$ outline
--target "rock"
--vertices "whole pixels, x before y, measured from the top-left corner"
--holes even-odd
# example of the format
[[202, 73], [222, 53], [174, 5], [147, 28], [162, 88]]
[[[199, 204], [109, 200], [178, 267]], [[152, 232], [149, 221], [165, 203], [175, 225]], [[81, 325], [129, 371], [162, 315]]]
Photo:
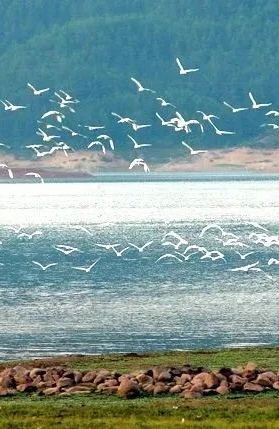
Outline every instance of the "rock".
[[57, 381], [56, 385], [59, 389], [64, 388], [70, 387], [74, 385], [74, 380], [72, 378], [68, 378], [64, 377], [66, 378], [61, 378]]
[[213, 373], [210, 373], [206, 374], [203, 381], [207, 389], [213, 389], [218, 387], [220, 383], [220, 382], [217, 376]]
[[144, 386], [144, 385], [153, 384], [153, 379], [152, 377], [147, 375], [143, 373], [141, 373], [137, 375], [136, 378], [138, 382], [139, 383]]
[[121, 382], [117, 390], [117, 392], [120, 397], [124, 397], [128, 399], [134, 398], [140, 396], [141, 392], [138, 384], [127, 379]]
[[19, 365], [13, 368], [15, 372], [13, 376], [14, 380], [15, 380], [16, 384], [24, 384], [32, 382], [32, 380], [29, 374], [31, 372], [24, 367]]
[[164, 369], [162, 367], [156, 366], [152, 368], [152, 376], [154, 380], [158, 380], [159, 377], [162, 372], [164, 372]]
[[80, 371], [74, 371], [74, 380], [76, 384], [80, 383], [82, 380], [83, 375], [82, 374]]
[[203, 396], [213, 396], [218, 394], [219, 393], [215, 390], [217, 389], [204, 389], [202, 393], [203, 393]]
[[264, 387], [258, 384], [250, 382], [248, 382], [243, 386], [243, 390], [247, 392], [262, 392], [264, 389]]
[[30, 371], [29, 375], [32, 380], [34, 380], [39, 376], [41, 379], [42, 382], [43, 376], [45, 374], [46, 370], [42, 368], [34, 368], [31, 370]]
[[232, 375], [234, 374], [233, 370], [231, 368], [223, 367], [217, 372], [222, 375], [227, 379]]
[[272, 388], [274, 381], [273, 382], [270, 378], [263, 374], [259, 374], [255, 382], [256, 383], [264, 387], [267, 387]]
[[202, 393], [201, 392], [193, 391], [185, 391], [184, 393], [183, 391], [183, 396], [185, 399], [189, 399], [200, 398], [202, 397]]
[[228, 385], [224, 384], [219, 384], [221, 385], [217, 387], [216, 392], [221, 395], [226, 395], [230, 393], [230, 391], [228, 387]]
[[165, 383], [161, 382], [158, 382], [154, 384], [154, 387], [153, 394], [156, 395], [164, 393], [167, 393], [169, 390], [169, 385], [168, 387]]
[[81, 381], [86, 383], [89, 382], [94, 382], [95, 379], [97, 375], [96, 371], [89, 371], [91, 372], [87, 372], [84, 376], [83, 374], [82, 379]]
[[143, 386], [143, 390], [148, 393], [153, 394], [154, 390], [154, 385], [152, 384], [148, 384], [150, 385], [145, 385]]
[[172, 374], [168, 371], [163, 371], [163, 373], [162, 371], [158, 377], [158, 381], [163, 382], [167, 382], [172, 380]]
[[14, 388], [16, 387], [16, 383], [14, 377], [11, 375], [4, 375], [0, 380], [0, 386], [4, 388]]
[[176, 385], [174, 386], [169, 389], [169, 393], [174, 394], [178, 394], [182, 392], [182, 386], [180, 385]]
[[66, 390], [67, 393], [89, 393], [91, 392], [90, 388], [83, 386], [82, 386], [76, 385], [78, 386], [73, 386], [67, 389]]
[[36, 385], [35, 387], [33, 383], [23, 383], [25, 384], [21, 384], [17, 385], [16, 390], [19, 392], [33, 392], [37, 390]]
[[179, 377], [176, 378], [176, 384], [181, 385], [183, 385], [188, 382], [192, 380], [193, 377], [189, 374], [185, 373], [183, 374]]
[[215, 374], [213, 373], [212, 373], [203, 372], [199, 374], [194, 376], [191, 382], [194, 384], [201, 382], [204, 384], [207, 389], [211, 389], [219, 386], [219, 380]]
[[230, 389], [233, 390], [242, 390], [244, 384], [248, 382], [248, 379], [246, 378], [241, 377], [235, 374], [234, 374], [230, 376], [229, 379], [231, 383], [230, 384]]
[[48, 388], [43, 390], [43, 394], [47, 396], [49, 396], [54, 395], [59, 393], [60, 391], [58, 387], [54, 387], [52, 388]]

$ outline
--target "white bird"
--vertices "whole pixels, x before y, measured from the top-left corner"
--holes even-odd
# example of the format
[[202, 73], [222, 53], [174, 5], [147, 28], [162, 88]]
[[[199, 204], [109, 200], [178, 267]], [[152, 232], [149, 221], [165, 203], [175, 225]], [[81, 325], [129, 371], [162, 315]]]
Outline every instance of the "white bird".
[[[28, 106], [19, 105], [15, 105], [10, 102], [11, 101], [5, 100], [6, 103], [5, 110], [12, 111], [16, 111], [22, 109], [26, 109], [27, 107]], [[2, 103], [5, 105], [5, 104], [3, 101]]]
[[9, 149], [11, 148], [11, 147], [3, 143], [0, 143], [0, 146], [5, 147]]
[[168, 254], [165, 254], [158, 258], [155, 262], [156, 263], [157, 263], [163, 259], [168, 258], [172, 258], [178, 260], [179, 262], [183, 262], [182, 260], [175, 255], [167, 253]]
[[40, 174], [35, 172], [28, 172], [30, 173], [25, 173], [25, 176], [32, 176], [36, 178], [39, 178], [42, 184], [44, 184], [44, 181]]
[[45, 113], [41, 116], [41, 119], [45, 119], [45, 118], [50, 116], [54, 116], [55, 119], [60, 123], [62, 123], [62, 120], [65, 119], [65, 115], [58, 111], [52, 110], [49, 111]]
[[143, 166], [144, 172], [150, 172], [150, 170], [148, 166], [145, 161], [141, 158], [137, 158], [135, 159], [130, 163], [129, 170], [133, 168], [135, 166]]
[[175, 251], [175, 253], [183, 257], [184, 261], [188, 261], [190, 258], [196, 254], [200, 253], [197, 251], [196, 251], [186, 255], [183, 253], [181, 253], [177, 251]]
[[160, 116], [158, 112], [156, 112], [156, 116], [158, 117], [161, 122], [162, 127], [163, 126], [167, 126], [171, 127], [175, 126], [169, 121], [166, 121]]
[[166, 101], [162, 98], [160, 97], [158, 97], [155, 99], [161, 102], [161, 106], [165, 107], [168, 106], [172, 106], [174, 109], [175, 107], [173, 104]]
[[222, 242], [223, 246], [233, 246], [244, 247], [248, 248], [249, 246], [243, 243], [238, 241], [238, 238], [229, 238], [225, 240], [219, 239], [221, 238], [217, 238], [214, 240], [221, 242]]
[[255, 227], [256, 228], [260, 229], [264, 231], [268, 232], [268, 229], [267, 229], [258, 223], [256, 222], [250, 221], [246, 221], [245, 223]]
[[201, 113], [203, 117], [202, 119], [205, 121], [207, 121], [211, 123], [212, 126], [212, 122], [211, 120], [212, 118], [219, 119], [221, 119], [217, 116], [212, 114], [207, 114], [202, 111], [197, 111], [197, 113]]
[[108, 140], [111, 148], [111, 150], [112, 150], [116, 149], [114, 148], [114, 144], [113, 140], [110, 136], [105, 134], [100, 134], [102, 135], [98, 135], [97, 138], [98, 139]]
[[144, 128], [151, 127], [151, 125], [149, 124], [138, 124], [135, 122], [134, 122], [131, 124], [134, 131], [137, 131]]
[[128, 135], [129, 139], [134, 143], [134, 149], [139, 149], [137, 148], [152, 146], [152, 144], [138, 144], [134, 138], [132, 136]]
[[139, 92], [148, 91], [146, 92], [156, 93], [155, 91], [148, 88], [143, 87], [143, 86], [139, 81], [132, 77], [131, 78], [131, 79], [137, 86]]
[[213, 261], [220, 260], [224, 260], [222, 261], [227, 262], [225, 258], [223, 253], [219, 251], [206, 251], [206, 253], [200, 258], [201, 260], [210, 258]]
[[247, 272], [252, 269], [256, 267], [259, 263], [259, 261], [256, 262], [248, 265], [246, 265], [244, 266], [231, 269], [229, 270], [235, 272], [240, 271]]
[[106, 127], [104, 126], [100, 126], [86, 125], [78, 124], [79, 127], [83, 127], [88, 129], [90, 131], [95, 131], [100, 129], [104, 129]]
[[95, 261], [88, 267], [72, 267], [72, 268], [77, 270], [87, 272], [85, 273], [90, 273], [91, 269], [99, 262], [101, 258], [100, 257]]
[[14, 175], [12, 169], [10, 168], [5, 164], [1, 163], [0, 166], [0, 168], [6, 168], [9, 176], [12, 180], [14, 177]]
[[26, 238], [30, 240], [35, 236], [38, 235], [42, 235], [42, 232], [38, 230], [30, 234], [23, 232], [18, 235], [17, 238]]
[[242, 111], [248, 110], [249, 109], [245, 107], [244, 109], [244, 107], [242, 108], [243, 107], [236, 108], [231, 105], [228, 103], [224, 101], [223, 104], [230, 108], [234, 114], [235, 113]]
[[63, 126], [62, 124], [62, 129], [66, 130], [67, 131], [71, 134], [72, 137], [74, 137], [78, 136], [83, 138], [87, 138], [88, 137], [84, 135], [77, 132], [66, 126]]
[[74, 229], [81, 230], [87, 233], [88, 235], [93, 236], [93, 235], [87, 228], [82, 225], [70, 225], [69, 227], [70, 229]]
[[121, 245], [117, 243], [118, 244], [107, 244], [93, 243], [94, 245], [95, 246], [106, 249], [107, 250], [114, 249], [119, 246]]
[[252, 102], [252, 108], [254, 109], [258, 109], [262, 107], [267, 107], [271, 105], [273, 103], [261, 103], [261, 104], [256, 102], [254, 97], [253, 96], [251, 92], [249, 92], [249, 97]]
[[[161, 241], [161, 245], [164, 246], [173, 246], [174, 248], [174, 249], [178, 250], [181, 245], [187, 245], [188, 243], [188, 241], [182, 237], [177, 233], [173, 231], [169, 231], [171, 232], [166, 233]], [[177, 244], [170, 241], [166, 241], [164, 240], [168, 237], [172, 237], [178, 240]]]
[[180, 60], [178, 59], [180, 58], [176, 58], [176, 62], [179, 68], [179, 72], [181, 75], [185, 75], [189, 73], [198, 71], [200, 69], [198, 68], [192, 69], [188, 69], [188, 70], [183, 67]]
[[105, 155], [106, 151], [105, 147], [103, 143], [97, 140], [95, 141], [90, 142], [90, 143], [87, 147], [88, 149], [92, 147], [93, 146], [101, 146], [102, 150]]
[[153, 240], [149, 241], [142, 246], [140, 247], [130, 242], [128, 242], [129, 245], [138, 250], [139, 253], [143, 253], [144, 249], [150, 246], [153, 242]]
[[253, 254], [255, 253], [254, 251], [246, 253], [247, 254], [242, 254], [239, 252], [235, 250], [234, 251], [235, 253], [239, 255], [242, 260], [245, 260], [247, 256], [248, 258], [248, 256]]
[[33, 86], [29, 83], [27, 83], [28, 87], [32, 89], [34, 95], [38, 95], [38, 96], [48, 91], [49, 91], [50, 88], [47, 88], [38, 90]]
[[121, 257], [123, 253], [129, 249], [130, 248], [129, 246], [124, 248], [120, 251], [119, 251], [114, 247], [112, 247], [112, 249], [115, 253], [117, 257]]
[[216, 134], [221, 136], [224, 135], [235, 135], [236, 133], [236, 132], [221, 130], [218, 129], [215, 124], [211, 123], [211, 124], [215, 130], [215, 132]]
[[203, 228], [199, 236], [199, 238], [203, 237], [204, 233], [208, 231], [210, 229], [215, 228], [213, 229], [218, 229], [222, 234], [222, 236], [231, 236], [236, 238], [240, 238], [234, 234], [229, 232], [225, 232], [221, 226], [215, 223], [211, 223], [213, 224], [209, 224]]
[[182, 145], [183, 145], [189, 149], [191, 154], [192, 155], [196, 155], [202, 153], [206, 153], [209, 151], [207, 150], [195, 150], [186, 143], [187, 142], [182, 141]]
[[279, 260], [274, 258], [270, 258], [268, 262], [268, 264], [269, 266], [274, 264], [277, 265], [279, 264]]
[[50, 135], [50, 136], [40, 128], [37, 129], [40, 130], [35, 133], [40, 136], [41, 138], [42, 136], [43, 141], [48, 142], [49, 142], [54, 139], [56, 138], [60, 138], [60, 136], [54, 135]]
[[266, 124], [262, 124], [261, 127], [267, 126], [268, 127], [272, 127], [273, 129], [274, 130], [279, 129], [279, 125], [272, 123], [264, 123]]
[[58, 245], [54, 246], [54, 248], [62, 253], [66, 254], [64, 255], [69, 255], [74, 252], [78, 252], [83, 253], [81, 250], [76, 247], [74, 247], [66, 245]]
[[134, 122], [131, 118], [127, 117], [123, 117], [120, 115], [114, 112], [111, 112], [111, 115], [116, 117], [120, 120], [117, 121], [117, 123], [132, 123]]
[[51, 263], [45, 266], [44, 266], [40, 263], [36, 261], [32, 260], [32, 264], [33, 263], [38, 266], [44, 271], [51, 267], [51, 266], [55, 266], [59, 264], [57, 263]]
[[279, 115], [279, 111], [274, 110], [270, 110], [272, 111], [268, 111], [268, 112], [264, 114], [267, 116], [272, 115], [276, 117], [278, 117]]
[[66, 100], [68, 101], [73, 100], [74, 103], [79, 103], [79, 100], [76, 99], [72, 96], [63, 90], [59, 90], [59, 92], [60, 92], [64, 95], [65, 99]]

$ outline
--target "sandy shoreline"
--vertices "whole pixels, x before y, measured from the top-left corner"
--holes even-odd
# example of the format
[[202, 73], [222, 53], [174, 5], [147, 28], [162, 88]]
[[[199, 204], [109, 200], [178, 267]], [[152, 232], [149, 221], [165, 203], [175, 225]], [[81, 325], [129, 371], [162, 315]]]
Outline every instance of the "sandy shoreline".
[[[207, 151], [207, 153], [194, 156], [187, 155], [182, 158], [176, 158], [160, 164], [149, 162], [148, 164], [152, 172], [224, 172], [226, 173], [231, 172], [279, 173], [279, 149], [266, 149], [262, 150], [245, 147], [232, 149], [218, 150]], [[129, 161], [122, 158], [110, 152], [104, 155], [99, 153], [85, 152], [78, 152], [74, 153], [69, 153], [68, 157], [61, 153], [56, 153], [52, 156], [48, 158], [27, 160], [23, 159], [18, 159], [10, 155], [2, 154], [2, 158], [7, 165], [13, 170], [14, 178], [19, 180], [26, 179], [25, 173], [29, 171], [35, 171], [47, 178], [90, 178], [94, 173], [103, 172], [129, 172]], [[0, 179], [7, 179], [7, 171], [3, 167], [0, 171]]]

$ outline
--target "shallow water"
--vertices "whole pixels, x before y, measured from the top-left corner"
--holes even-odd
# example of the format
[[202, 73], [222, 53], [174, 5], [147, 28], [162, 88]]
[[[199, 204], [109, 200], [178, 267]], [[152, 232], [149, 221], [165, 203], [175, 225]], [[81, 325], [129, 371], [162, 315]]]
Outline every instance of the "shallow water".
[[[0, 275], [0, 359], [51, 355], [63, 353], [81, 353], [120, 352], [265, 344], [278, 344], [279, 265], [266, 265], [270, 257], [279, 257], [278, 245], [267, 247], [253, 242], [249, 237], [250, 232], [264, 232], [245, 222], [252, 221], [262, 223], [272, 235], [279, 235], [278, 180], [254, 180], [219, 180], [135, 182], [111, 182], [52, 184], [1, 184], [0, 215]], [[226, 261], [200, 260], [201, 254], [196, 254], [183, 264], [171, 258], [154, 263], [164, 253], [174, 253], [173, 246], [162, 246], [163, 235], [172, 230], [180, 234], [191, 244], [198, 244], [210, 250], [218, 249], [224, 253]], [[201, 229], [210, 222], [217, 222], [227, 231], [235, 233], [247, 247], [237, 249], [243, 253], [255, 251], [242, 262], [232, 246], [224, 246], [216, 239], [221, 237], [220, 231], [211, 229], [200, 238]], [[123, 249], [130, 242], [141, 245], [150, 240], [154, 241], [142, 254], [130, 247], [120, 258], [113, 251], [100, 248], [96, 244], [119, 243]], [[258, 261], [263, 272], [231, 272], [230, 269]], [[21, 231], [32, 232], [39, 230], [42, 234], [29, 239], [20, 237], [9, 226], [23, 226]], [[57, 251], [53, 246], [62, 245], [77, 246], [81, 251], [67, 256]], [[72, 268], [88, 266], [100, 256], [99, 261], [89, 274]], [[43, 272], [32, 260], [45, 264], [55, 262], [59, 264]], [[78, 224], [86, 227], [91, 235], [78, 228]], [[182, 245], [178, 251], [183, 251], [187, 245]]]

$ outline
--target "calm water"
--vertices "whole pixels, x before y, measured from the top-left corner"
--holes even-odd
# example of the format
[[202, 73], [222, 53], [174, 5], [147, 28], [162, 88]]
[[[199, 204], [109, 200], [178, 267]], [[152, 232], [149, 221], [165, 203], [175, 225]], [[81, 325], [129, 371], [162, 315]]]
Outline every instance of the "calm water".
[[[279, 257], [279, 245], [268, 247], [251, 242], [248, 237], [252, 231], [263, 232], [244, 222], [253, 221], [263, 224], [269, 231], [269, 235], [279, 235], [279, 182], [275, 180], [251, 181], [212, 181], [208, 180], [167, 182], [128, 182], [1, 185], [0, 214], [0, 288], [0, 359], [72, 353], [124, 352], [169, 349], [183, 349], [279, 343], [279, 265], [266, 266], [270, 257]], [[220, 249], [228, 262], [201, 260], [199, 253], [184, 264], [172, 259], [155, 263], [156, 259], [165, 253], [175, 253], [172, 246], [162, 246], [163, 235], [172, 230], [178, 232], [192, 244], [199, 244], [211, 250]], [[230, 246], [224, 246], [217, 239], [222, 235], [215, 229], [198, 238], [202, 228], [210, 222], [219, 222], [225, 230], [241, 236], [241, 241], [247, 245], [241, 252], [256, 251], [243, 262]], [[112, 250], [99, 249], [94, 243], [120, 243], [124, 248], [128, 241], [141, 245], [150, 239], [154, 242], [141, 254], [131, 248], [118, 258]], [[263, 272], [232, 272], [229, 269], [258, 261]], [[35, 236], [31, 239], [21, 238], [9, 226], [21, 226], [25, 232], [41, 231], [42, 235]], [[81, 251], [67, 256], [55, 250], [54, 245], [78, 246]], [[73, 266], [88, 266], [99, 257], [102, 258], [90, 273], [74, 270]], [[55, 262], [59, 264], [44, 271], [33, 264], [32, 259], [45, 264]], [[77, 229], [77, 224], [86, 227], [92, 235]]]

